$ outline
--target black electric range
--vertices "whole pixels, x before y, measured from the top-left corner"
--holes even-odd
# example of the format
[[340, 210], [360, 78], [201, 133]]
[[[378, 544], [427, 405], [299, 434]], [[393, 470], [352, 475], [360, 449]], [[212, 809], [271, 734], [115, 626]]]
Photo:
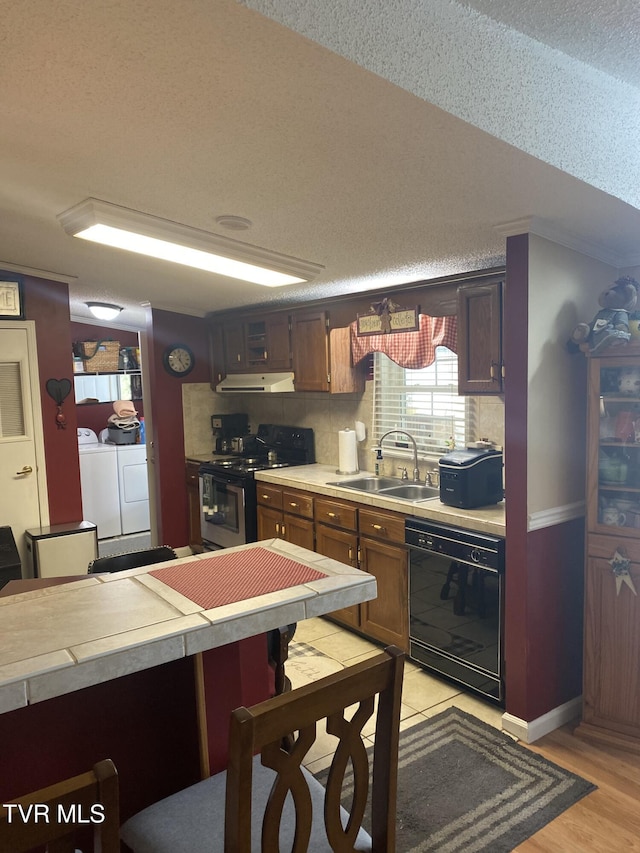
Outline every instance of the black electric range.
[[201, 464], [199, 471], [201, 518], [201, 530], [204, 547], [208, 549], [224, 548], [255, 541], [257, 537], [257, 508], [255, 472], [259, 471], [315, 463], [314, 433], [312, 429], [270, 424], [260, 424], [256, 433], [243, 437], [243, 453], [232, 454]]

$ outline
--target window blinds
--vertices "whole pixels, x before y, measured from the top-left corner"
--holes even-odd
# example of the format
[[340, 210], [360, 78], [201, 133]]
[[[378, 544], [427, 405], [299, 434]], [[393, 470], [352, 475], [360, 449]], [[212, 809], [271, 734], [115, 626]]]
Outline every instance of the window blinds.
[[[457, 389], [457, 355], [448, 348], [439, 346], [436, 350], [436, 360], [428, 367], [413, 370], [400, 367], [382, 353], [374, 353], [374, 441], [378, 440], [386, 432], [395, 428], [405, 430], [411, 434], [416, 441], [419, 456], [440, 456], [449, 450], [452, 436], [456, 446], [464, 447], [475, 433], [475, 407], [472, 399], [458, 396]], [[384, 446], [388, 451], [395, 443], [398, 456], [412, 456], [412, 450], [404, 435], [390, 436], [384, 441]]]

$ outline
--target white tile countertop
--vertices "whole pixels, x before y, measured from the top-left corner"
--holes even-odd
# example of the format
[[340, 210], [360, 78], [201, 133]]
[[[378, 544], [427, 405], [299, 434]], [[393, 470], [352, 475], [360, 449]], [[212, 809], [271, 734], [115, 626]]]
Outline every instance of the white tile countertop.
[[[320, 615], [376, 597], [375, 577], [318, 554], [276, 539], [219, 551], [112, 574], [92, 575], [77, 581], [0, 598], [0, 714], [12, 710], [271, 630], [277, 627]], [[325, 577], [207, 610], [150, 574], [155, 571], [201, 560], [211, 561], [239, 552], [247, 552], [247, 559], [258, 561], [260, 549], [295, 562], [301, 569], [312, 568]]]
[[256, 481], [272, 483], [276, 485], [309, 491], [315, 494], [345, 499], [358, 503], [398, 512], [408, 516], [412, 516], [461, 527], [478, 532], [501, 536], [505, 536], [505, 508], [504, 501], [495, 505], [470, 509], [462, 509], [445, 505], [437, 498], [414, 502], [327, 484], [330, 482], [376, 476], [371, 472], [362, 471], [354, 475], [338, 475], [334, 467], [322, 463], [255, 472]]

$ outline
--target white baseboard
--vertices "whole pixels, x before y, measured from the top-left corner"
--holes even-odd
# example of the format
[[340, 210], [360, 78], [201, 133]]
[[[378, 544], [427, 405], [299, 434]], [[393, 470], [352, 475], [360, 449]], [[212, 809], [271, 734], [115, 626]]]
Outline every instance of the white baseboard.
[[562, 726], [581, 715], [582, 709], [582, 697], [579, 696], [562, 705], [555, 708], [538, 718], [528, 722], [505, 712], [502, 717], [502, 729], [526, 743], [532, 743], [552, 731]]

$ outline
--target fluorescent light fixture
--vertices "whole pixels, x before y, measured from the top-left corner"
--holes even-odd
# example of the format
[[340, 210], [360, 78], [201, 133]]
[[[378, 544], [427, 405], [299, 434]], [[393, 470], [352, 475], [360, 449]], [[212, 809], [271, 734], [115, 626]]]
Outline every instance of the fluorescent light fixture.
[[86, 304], [90, 311], [97, 319], [106, 320], [106, 321], [115, 319], [123, 309], [122, 307], [112, 304], [99, 302], [87, 302]]
[[281, 254], [246, 243], [169, 221], [95, 199], [90, 198], [58, 215], [58, 220], [68, 234], [107, 245], [261, 285], [273, 287], [309, 281], [323, 271], [323, 266]]

